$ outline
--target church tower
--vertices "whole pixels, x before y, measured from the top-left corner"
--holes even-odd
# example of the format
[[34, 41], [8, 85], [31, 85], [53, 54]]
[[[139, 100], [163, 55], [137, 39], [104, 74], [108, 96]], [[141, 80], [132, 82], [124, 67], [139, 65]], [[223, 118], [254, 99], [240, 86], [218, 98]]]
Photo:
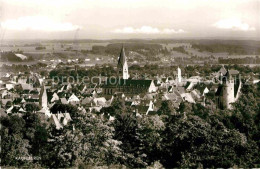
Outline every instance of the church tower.
[[39, 99], [39, 104], [41, 108], [47, 108], [48, 105], [47, 94], [45, 86], [43, 85], [40, 92]]
[[181, 83], [182, 79], [181, 74], [181, 70], [178, 66], [177, 71], [177, 75], [178, 83]]
[[231, 103], [235, 102], [235, 94], [234, 89], [235, 85], [233, 77], [230, 74], [229, 70], [227, 70], [227, 72], [223, 78], [223, 92], [221, 100], [222, 100], [222, 105], [223, 109], [230, 109], [232, 108]]
[[123, 79], [128, 79], [129, 77], [128, 69], [127, 60], [127, 56], [126, 58], [124, 47], [122, 47], [118, 61], [117, 69], [118, 73], [119, 76], [123, 75]]

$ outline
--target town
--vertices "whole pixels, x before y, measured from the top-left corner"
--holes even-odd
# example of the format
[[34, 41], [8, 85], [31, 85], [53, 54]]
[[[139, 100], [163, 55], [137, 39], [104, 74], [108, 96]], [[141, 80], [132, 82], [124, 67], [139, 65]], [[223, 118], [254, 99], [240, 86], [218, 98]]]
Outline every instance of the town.
[[[226, 113], [228, 110], [234, 111], [237, 102], [242, 94], [243, 89], [252, 86], [259, 89], [259, 73], [245, 76], [241, 76], [241, 73], [230, 66], [219, 65], [214, 68], [216, 71], [209, 72], [208, 77], [201, 76], [198, 74], [190, 77], [182, 73], [183, 65], [171, 67], [168, 71], [173, 71], [167, 74], [162, 73], [155, 76], [145, 73], [131, 73], [132, 68], [128, 66], [128, 59], [123, 44], [118, 53], [117, 67], [102, 65], [97, 69], [111, 69], [113, 73], [108, 76], [97, 74], [90, 76], [85, 72], [85, 76], [81, 76], [85, 70], [75, 62], [54, 67], [44, 66], [48, 69], [47, 73], [22, 72], [14, 73], [13, 72], [5, 73], [1, 78], [1, 117], [16, 116], [26, 119], [33, 115], [39, 118], [40, 122], [49, 128], [53, 128], [56, 134], [45, 141], [52, 143], [55, 139], [59, 138], [63, 135], [58, 133], [66, 131], [69, 126], [73, 126], [73, 131], [78, 122], [79, 115], [90, 115], [94, 118], [101, 118], [111, 122], [117, 121], [118, 115], [124, 112], [124, 111], [138, 119], [152, 118], [154, 120], [157, 118], [184, 116], [184, 118], [195, 111], [194, 105], [199, 112], [207, 110], [207, 115], [218, 112]], [[259, 105], [259, 96], [256, 99]], [[63, 74], [66, 69], [67, 73]], [[97, 68], [95, 66], [92, 70]], [[139, 164], [137, 166], [144, 166]]]
[[0, 146], [0, 168], [24, 168], [113, 169], [143, 168], [147, 169], [198, 168], [260, 168], [260, 27], [259, 12], [260, 0], [162, 0], [31, 0], [0, 0]]
[[[27, 111], [32, 111], [46, 118], [50, 118], [49, 122], [55, 125], [57, 129], [61, 129], [65, 125], [71, 120], [70, 113], [63, 109], [57, 109], [53, 112], [50, 110], [58, 104], [64, 105], [69, 104], [77, 106], [80, 111], [86, 112], [100, 112], [102, 108], [110, 107], [114, 100], [117, 98], [123, 99], [126, 105], [138, 116], [157, 115], [162, 102], [168, 102], [177, 110], [182, 102], [197, 103], [207, 107], [214, 107], [214, 109], [231, 109], [233, 104], [240, 96], [242, 84], [241, 79], [239, 75], [239, 71], [233, 69], [227, 70], [224, 65], [217, 71], [212, 73], [206, 78], [198, 76], [184, 77], [180, 68], [173, 70], [173, 76], [158, 75], [157, 77], [139, 76], [130, 77], [128, 68], [127, 57], [125, 53], [124, 47], [122, 47], [116, 68], [117, 76], [112, 77], [98, 76], [90, 78], [81, 78], [83, 81], [75, 80], [73, 76], [71, 83], [69, 77], [58, 78], [58, 76], [53, 78], [42, 76], [36, 73], [25, 74], [21, 72], [17, 74], [7, 73], [1, 79], [1, 101], [2, 113], [16, 113], [22, 115]], [[256, 83], [260, 81], [256, 79], [250, 83]], [[207, 97], [207, 95], [214, 95], [213, 98]], [[75, 64], [75, 70], [77, 74], [77, 64]], [[110, 115], [110, 119], [115, 118]]]

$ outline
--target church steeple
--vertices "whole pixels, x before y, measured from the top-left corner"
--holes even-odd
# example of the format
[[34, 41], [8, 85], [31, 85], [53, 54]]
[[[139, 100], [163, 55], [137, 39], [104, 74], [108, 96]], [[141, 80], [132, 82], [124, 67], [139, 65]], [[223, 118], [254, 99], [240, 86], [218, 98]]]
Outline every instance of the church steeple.
[[40, 94], [39, 97], [39, 104], [41, 108], [47, 108], [48, 106], [47, 94], [46, 89], [44, 85], [44, 83], [41, 88]]
[[119, 77], [120, 76], [123, 75], [123, 79], [128, 79], [129, 77], [128, 71], [127, 58], [125, 54], [124, 46], [123, 45], [119, 56], [117, 68]]

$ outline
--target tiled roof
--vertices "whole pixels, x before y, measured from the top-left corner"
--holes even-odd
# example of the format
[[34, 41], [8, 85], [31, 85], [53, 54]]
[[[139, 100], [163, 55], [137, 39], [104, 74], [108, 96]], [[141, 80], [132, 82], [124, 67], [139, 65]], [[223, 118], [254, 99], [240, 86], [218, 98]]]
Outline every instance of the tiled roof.
[[221, 75], [225, 75], [227, 72], [227, 71], [223, 65], [220, 70], [218, 72], [223, 74]]
[[129, 79], [125, 80], [123, 79], [108, 79], [105, 86], [129, 86], [140, 87], [144, 87], [149, 88], [152, 81], [153, 80], [135, 80]]
[[60, 98], [62, 104], [68, 104], [68, 100], [67, 102], [66, 98]]
[[68, 102], [76, 102], [80, 101], [77, 96], [76, 97], [73, 93], [68, 100]]

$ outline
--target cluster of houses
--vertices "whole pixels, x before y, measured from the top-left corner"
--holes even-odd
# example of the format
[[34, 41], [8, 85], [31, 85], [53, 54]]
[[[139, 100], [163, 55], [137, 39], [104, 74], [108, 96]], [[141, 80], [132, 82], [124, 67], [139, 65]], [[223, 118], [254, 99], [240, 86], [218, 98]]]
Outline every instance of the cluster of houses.
[[55, 112], [50, 111], [55, 104], [70, 105], [77, 105], [78, 111], [85, 112], [98, 112], [105, 107], [110, 107], [116, 97], [119, 97], [125, 101], [125, 105], [130, 107], [139, 116], [154, 115], [160, 107], [163, 101], [168, 101], [177, 109], [181, 102], [200, 103], [205, 106], [210, 105], [217, 105], [220, 109], [231, 108], [231, 103], [236, 101], [239, 96], [241, 87], [241, 83], [235, 83], [235, 78], [240, 72], [233, 70], [226, 70], [223, 66], [219, 71], [212, 74], [215, 80], [221, 79], [219, 84], [204, 80], [196, 76], [185, 79], [182, 76], [180, 67], [177, 69], [175, 78], [171, 78], [162, 76], [151, 79], [131, 79], [128, 72], [127, 58], [122, 47], [117, 66], [118, 75], [117, 79], [104, 78], [100, 84], [84, 83], [54, 83], [52, 79], [48, 79], [32, 72], [28, 76], [22, 73], [16, 74], [8, 73], [1, 77], [0, 84], [0, 97], [1, 109], [0, 107], [1, 116], [11, 113], [16, 113], [21, 115], [28, 111], [28, 104], [33, 104], [39, 107], [35, 112], [46, 118], [59, 129], [63, 128], [71, 119], [70, 115], [67, 111], [62, 109]]

